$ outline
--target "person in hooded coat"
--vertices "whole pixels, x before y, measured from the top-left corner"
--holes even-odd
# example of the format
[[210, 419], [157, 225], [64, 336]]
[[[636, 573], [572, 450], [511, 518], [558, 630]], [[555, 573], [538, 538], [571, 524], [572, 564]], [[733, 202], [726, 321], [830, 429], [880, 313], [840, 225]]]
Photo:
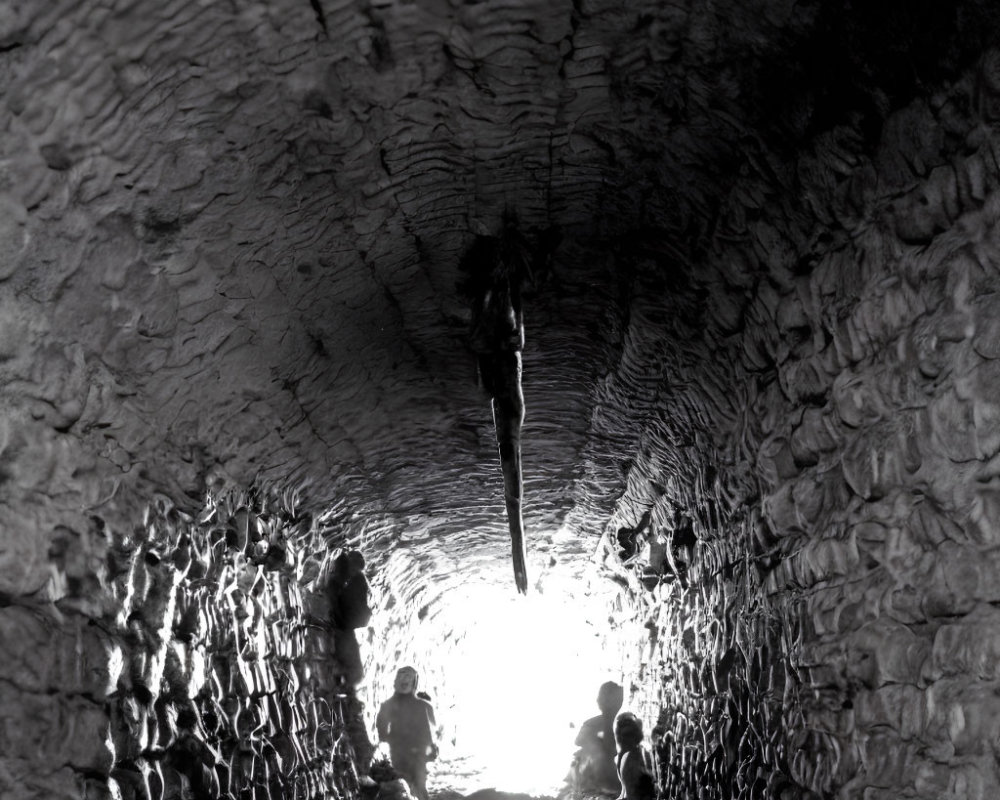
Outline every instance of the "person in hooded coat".
[[394, 683], [394, 694], [380, 706], [376, 719], [376, 727], [379, 740], [388, 744], [391, 764], [398, 774], [407, 781], [414, 796], [421, 800], [429, 800], [426, 785], [428, 761], [436, 759], [438, 752], [436, 740], [436, 723], [433, 706], [427, 701], [416, 696], [418, 675], [413, 667], [406, 666], [398, 669]]
[[620, 712], [614, 720], [614, 734], [617, 747], [616, 765], [622, 789], [617, 800], [653, 800], [656, 796], [656, 789], [652, 756], [643, 744], [644, 735], [642, 720], [632, 712]]

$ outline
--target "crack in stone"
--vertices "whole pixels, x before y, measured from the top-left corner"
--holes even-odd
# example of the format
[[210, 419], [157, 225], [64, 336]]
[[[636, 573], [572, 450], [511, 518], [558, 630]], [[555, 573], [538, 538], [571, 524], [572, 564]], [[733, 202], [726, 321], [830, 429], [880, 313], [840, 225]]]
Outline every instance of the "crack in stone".
[[316, 19], [323, 31], [324, 35], [329, 36], [328, 24], [326, 18], [324, 10], [322, 6], [322, 0], [309, 0], [311, 6], [315, 14]]

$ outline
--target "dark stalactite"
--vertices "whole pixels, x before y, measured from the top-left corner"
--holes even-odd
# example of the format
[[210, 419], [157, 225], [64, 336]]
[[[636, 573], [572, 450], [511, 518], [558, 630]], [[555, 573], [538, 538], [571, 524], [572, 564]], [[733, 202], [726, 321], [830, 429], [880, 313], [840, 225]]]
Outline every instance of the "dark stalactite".
[[464, 290], [472, 297], [471, 346], [476, 355], [480, 382], [490, 396], [503, 477], [505, 502], [511, 538], [513, 567], [517, 588], [522, 594], [527, 592], [526, 552], [522, 511], [523, 479], [521, 460], [521, 434], [525, 413], [521, 377], [522, 373], [521, 352], [524, 346], [524, 329], [521, 294], [523, 284], [532, 279], [530, 251], [527, 242], [517, 229], [515, 218], [507, 214], [499, 237], [478, 236], [463, 261], [462, 267], [469, 274]]

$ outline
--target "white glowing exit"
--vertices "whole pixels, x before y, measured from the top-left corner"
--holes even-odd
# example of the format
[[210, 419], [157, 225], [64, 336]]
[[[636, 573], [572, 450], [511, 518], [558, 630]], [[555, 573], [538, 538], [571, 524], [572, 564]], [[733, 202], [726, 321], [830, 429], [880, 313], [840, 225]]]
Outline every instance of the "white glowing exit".
[[438, 716], [448, 736], [441, 762], [433, 768], [438, 781], [464, 793], [491, 786], [504, 791], [554, 795], [563, 785], [575, 747], [574, 741], [580, 722], [598, 713], [595, 699], [601, 682], [621, 679], [621, 652], [606, 643], [609, 596], [578, 580], [559, 581], [552, 575], [542, 591], [519, 596], [508, 586], [473, 584], [458, 588], [440, 598], [441, 608], [433, 623], [441, 630], [441, 650], [428, 656], [438, 662], [434, 671], [443, 677], [439, 690]]

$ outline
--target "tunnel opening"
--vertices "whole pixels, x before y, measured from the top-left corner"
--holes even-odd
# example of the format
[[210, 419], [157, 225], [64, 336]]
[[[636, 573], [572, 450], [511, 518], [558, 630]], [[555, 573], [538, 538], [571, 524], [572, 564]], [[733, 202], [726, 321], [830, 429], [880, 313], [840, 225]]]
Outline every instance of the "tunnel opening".
[[99, 591], [85, 597], [75, 580], [65, 580], [50, 589], [62, 613], [62, 635], [82, 637], [78, 653], [88, 695], [100, 701], [110, 722], [88, 779], [93, 792], [105, 781], [113, 798], [227, 797], [312, 799], [325, 792], [360, 799], [386, 753], [372, 724], [380, 703], [392, 694], [393, 676], [401, 664], [416, 667], [437, 711], [440, 758], [430, 769], [431, 796], [461, 797], [486, 788], [544, 798], [565, 794], [579, 724], [596, 713], [597, 688], [609, 679], [625, 687], [626, 706], [648, 715], [652, 707], [638, 683], [650, 631], [639, 623], [648, 609], [641, 600], [642, 583], [611, 574], [595, 553], [582, 552], [574, 559], [537, 561], [531, 593], [520, 595], [509, 576], [505, 559], [495, 554], [450, 575], [426, 574], [405, 548], [369, 551], [373, 615], [358, 633], [364, 674], [353, 674], [348, 652], [339, 652], [329, 588], [337, 559], [358, 542], [344, 538], [337, 514], [307, 512], [297, 491], [257, 487], [209, 493], [201, 507], [182, 510], [163, 500], [146, 508], [142, 521], [127, 528], [103, 526], [104, 551]]
[[541, 570], [527, 596], [517, 595], [501, 563], [469, 571], [456, 583], [421, 598], [422, 608], [378, 610], [372, 619], [376, 631], [369, 647], [369, 675], [364, 691], [370, 715], [391, 692], [395, 667], [406, 662], [421, 672], [421, 685], [433, 697], [442, 739], [440, 760], [430, 768], [431, 783], [440, 789], [465, 794], [488, 788], [537, 796], [554, 796], [565, 789], [577, 729], [582, 721], [596, 713], [597, 688], [608, 679], [621, 683], [633, 665], [636, 642], [628, 627], [613, 624], [631, 612], [621, 587], [602, 573], [592, 559], [582, 556], [579, 563]]

